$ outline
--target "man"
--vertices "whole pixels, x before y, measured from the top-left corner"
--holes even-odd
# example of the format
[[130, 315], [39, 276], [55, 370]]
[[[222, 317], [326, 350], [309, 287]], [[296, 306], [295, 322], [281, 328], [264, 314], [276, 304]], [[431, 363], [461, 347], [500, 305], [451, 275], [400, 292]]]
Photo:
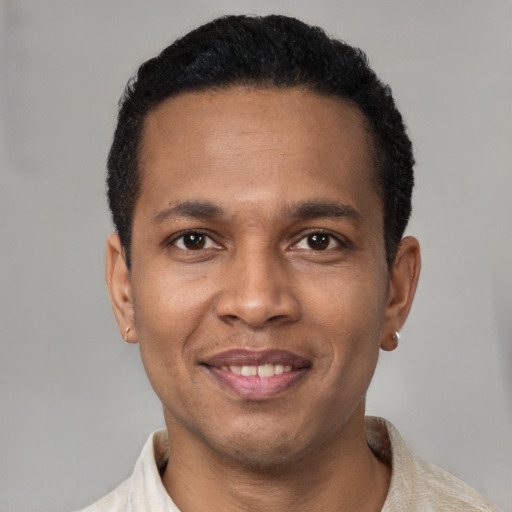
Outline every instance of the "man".
[[412, 303], [421, 266], [418, 240], [402, 236], [410, 215], [413, 180], [412, 147], [388, 87], [381, 83], [369, 67], [362, 52], [290, 17], [232, 17], [220, 18], [192, 32], [143, 65], [124, 95], [108, 166], [109, 200], [116, 228], [107, 245], [107, 281], [120, 332], [128, 343], [139, 343], [143, 362], [152, 386], [162, 402], [167, 429], [150, 437], [130, 479], [86, 511], [374, 511], [495, 510], [485, 499], [457, 479], [410, 454], [394, 427], [383, 419], [365, 418], [365, 396], [381, 350], [394, 350]]

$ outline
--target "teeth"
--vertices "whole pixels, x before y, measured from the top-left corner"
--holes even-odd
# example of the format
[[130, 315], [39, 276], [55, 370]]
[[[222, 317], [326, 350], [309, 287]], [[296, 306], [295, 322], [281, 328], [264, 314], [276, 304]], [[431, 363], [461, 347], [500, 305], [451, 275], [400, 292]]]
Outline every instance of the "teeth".
[[241, 375], [242, 366], [230, 366], [229, 369], [232, 373], [239, 375]]
[[271, 377], [275, 375], [280, 375], [283, 373], [292, 371], [292, 365], [287, 365], [275, 364], [277, 365], [269, 364], [264, 364], [257, 366], [239, 366], [233, 365], [228, 367], [226, 366], [222, 366], [221, 369], [225, 371], [230, 371], [236, 375], [249, 376], [258, 376], [261, 378], [266, 378]]
[[259, 378], [260, 377], [270, 377], [274, 375], [274, 365], [272, 364], [266, 364], [258, 366], [257, 370]]
[[277, 365], [274, 365], [274, 373], [275, 375], [279, 375], [283, 373], [284, 371], [284, 366], [279, 364], [275, 364]]
[[241, 369], [241, 375], [244, 376], [256, 376], [257, 374], [257, 367], [255, 366], [242, 366]]

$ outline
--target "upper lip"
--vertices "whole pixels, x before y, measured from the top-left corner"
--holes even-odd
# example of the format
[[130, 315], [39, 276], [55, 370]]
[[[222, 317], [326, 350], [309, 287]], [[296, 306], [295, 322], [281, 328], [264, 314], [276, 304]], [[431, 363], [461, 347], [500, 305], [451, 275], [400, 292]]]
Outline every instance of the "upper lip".
[[230, 366], [258, 366], [266, 364], [278, 364], [286, 366], [291, 366], [296, 369], [311, 367], [311, 361], [288, 351], [277, 349], [272, 349], [255, 351], [244, 349], [232, 349], [214, 355], [205, 360], [204, 364], [215, 367]]

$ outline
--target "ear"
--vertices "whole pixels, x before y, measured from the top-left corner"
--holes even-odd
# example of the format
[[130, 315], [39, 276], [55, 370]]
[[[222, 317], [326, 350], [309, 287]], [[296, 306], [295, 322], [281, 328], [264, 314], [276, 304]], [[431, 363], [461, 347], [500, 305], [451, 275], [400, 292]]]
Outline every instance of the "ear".
[[106, 281], [113, 309], [117, 322], [120, 334], [126, 342], [137, 343], [137, 335], [134, 323], [134, 312], [130, 272], [127, 266], [125, 258], [125, 252], [118, 235], [114, 233], [108, 238], [106, 252]]
[[397, 254], [391, 272], [385, 317], [385, 325], [382, 336], [381, 345], [381, 349], [389, 351], [395, 349], [398, 343], [394, 333], [399, 333], [407, 318], [411, 307], [417, 286], [420, 272], [421, 260], [419, 243], [415, 237], [404, 237], [398, 247]]

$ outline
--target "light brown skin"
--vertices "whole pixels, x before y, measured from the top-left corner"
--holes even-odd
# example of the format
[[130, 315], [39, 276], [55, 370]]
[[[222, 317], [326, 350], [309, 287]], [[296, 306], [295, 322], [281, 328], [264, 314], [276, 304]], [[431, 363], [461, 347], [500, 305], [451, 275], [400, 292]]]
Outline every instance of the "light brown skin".
[[[367, 447], [364, 426], [365, 396], [377, 362], [379, 349], [392, 350], [396, 345], [392, 335], [401, 328], [409, 312], [419, 276], [420, 254], [417, 239], [404, 237], [391, 272], [387, 269], [384, 245], [382, 203], [375, 187], [370, 140], [362, 114], [346, 102], [298, 89], [255, 89], [235, 87], [225, 90], [182, 94], [163, 103], [146, 120], [141, 159], [142, 185], [134, 216], [130, 271], [127, 267], [119, 237], [112, 235], [107, 244], [107, 282], [121, 335], [129, 327], [127, 341], [140, 343], [141, 355], [150, 381], [162, 403], [170, 441], [170, 463], [162, 477], [166, 489], [182, 512], [212, 511], [380, 511], [389, 485], [390, 471]], [[235, 348], [288, 350], [313, 362], [305, 378], [280, 394], [264, 400], [245, 400], [225, 388], [199, 363], [215, 354]], [[290, 214], [297, 205], [317, 201], [343, 203], [357, 212], [356, 218], [325, 216], [307, 218]], [[222, 208], [220, 215], [199, 217], [157, 215], [186, 201], [208, 201]], [[187, 230], [206, 231], [210, 237], [202, 250], [186, 250], [181, 233]], [[311, 250], [307, 236], [318, 231], [333, 234], [326, 249]]]

